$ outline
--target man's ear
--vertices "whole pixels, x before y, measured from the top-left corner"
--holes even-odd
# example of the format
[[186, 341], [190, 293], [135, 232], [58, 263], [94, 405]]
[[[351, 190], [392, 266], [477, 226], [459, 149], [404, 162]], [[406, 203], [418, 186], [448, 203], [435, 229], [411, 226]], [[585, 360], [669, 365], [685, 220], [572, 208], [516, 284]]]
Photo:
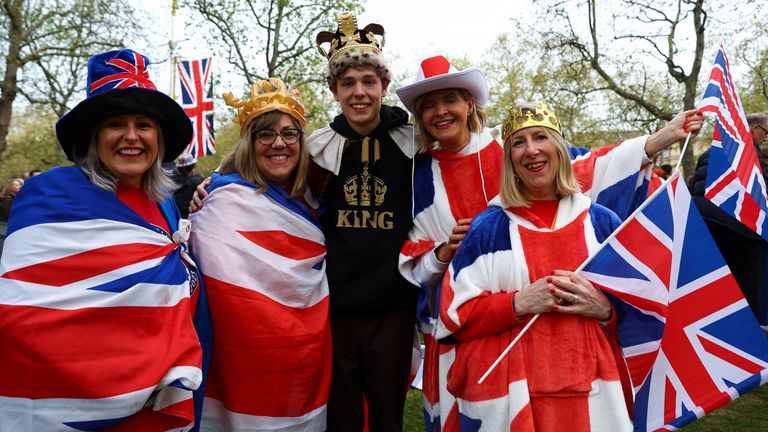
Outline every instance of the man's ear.
[[328, 87], [329, 89], [332, 93], [336, 101], [340, 101], [339, 100], [338, 94], [336, 90], [337, 83], [334, 83], [334, 85], [332, 87], [329, 83]]
[[387, 91], [390, 84], [390, 82], [386, 80], [382, 80], [382, 98], [386, 96], [387, 95]]

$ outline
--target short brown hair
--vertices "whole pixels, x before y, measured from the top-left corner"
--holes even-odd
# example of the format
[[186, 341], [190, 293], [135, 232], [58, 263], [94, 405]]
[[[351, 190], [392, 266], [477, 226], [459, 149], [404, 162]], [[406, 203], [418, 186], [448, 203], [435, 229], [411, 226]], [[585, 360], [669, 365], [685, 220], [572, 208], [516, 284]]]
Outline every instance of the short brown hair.
[[[261, 192], [268, 187], [266, 177], [259, 169], [256, 160], [256, 152], [255, 147], [257, 131], [273, 127], [283, 115], [287, 115], [280, 111], [270, 111], [253, 119], [233, 151], [225, 157], [221, 164], [220, 174], [236, 173], [244, 179], [261, 187]], [[291, 116], [292, 121], [297, 129], [301, 131], [299, 142], [299, 161], [295, 170], [289, 196], [293, 198], [301, 198], [304, 193], [310, 166], [310, 157], [306, 149], [304, 132], [297, 119]]]
[[329, 62], [328, 71], [326, 78], [329, 88], [335, 92], [337, 79], [350, 67], [358, 68], [368, 66], [373, 67], [386, 87], [392, 82], [392, 75], [383, 56], [380, 52], [373, 52], [369, 50], [357, 50], [352, 52], [345, 52], [336, 59]]
[[[545, 127], [542, 128], [548, 137], [555, 145], [556, 153], [559, 160], [557, 174], [555, 179], [556, 185], [556, 192], [559, 197], [565, 197], [580, 192], [581, 188], [573, 172], [571, 161], [564, 138], [555, 131]], [[504, 141], [504, 153], [503, 166], [501, 176], [501, 181], [500, 196], [503, 204], [508, 207], [529, 207], [530, 204], [526, 196], [526, 192], [519, 183], [512, 164], [511, 153], [511, 140], [515, 134], [513, 134]]]

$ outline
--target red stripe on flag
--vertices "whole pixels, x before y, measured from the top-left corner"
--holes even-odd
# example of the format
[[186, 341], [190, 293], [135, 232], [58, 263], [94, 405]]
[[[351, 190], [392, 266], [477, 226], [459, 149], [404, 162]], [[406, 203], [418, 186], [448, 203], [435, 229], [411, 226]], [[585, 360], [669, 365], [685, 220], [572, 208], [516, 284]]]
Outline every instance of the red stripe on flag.
[[302, 260], [323, 255], [326, 251], [325, 246], [316, 242], [292, 235], [280, 230], [267, 230], [263, 231], [236, 231], [249, 240], [267, 250], [284, 257], [296, 260]]
[[87, 308], [76, 310], [57, 310], [37, 307], [0, 305], [0, 382], [0, 394], [4, 396], [36, 399], [55, 398], [104, 398], [132, 392], [156, 385], [171, 366], [201, 366], [201, 349], [192, 324], [188, 298], [173, 307], [129, 307]]
[[209, 277], [204, 276], [213, 326], [217, 329], [214, 341], [206, 395], [222, 401], [228, 410], [251, 415], [270, 416], [300, 416], [326, 404], [330, 385], [331, 355], [330, 326], [328, 316], [329, 301], [327, 297], [315, 305], [304, 309], [285, 306], [258, 292]]
[[756, 374], [760, 372], [764, 369], [762, 366], [751, 361], [740, 355], [736, 355], [733, 351], [716, 344], [707, 339], [697, 336], [704, 349], [715, 356], [752, 374]]
[[622, 230], [617, 233], [616, 240], [625, 245], [630, 245], [627, 249], [633, 250], [631, 245], [640, 244], [644, 245], [644, 250], [653, 251], [653, 253], [641, 254], [635, 256], [656, 275], [664, 285], [668, 287], [670, 283], [672, 255], [672, 251], [652, 233], [637, 219], [632, 219]]
[[707, 199], [711, 199], [719, 194], [736, 179], [736, 175], [734, 171], [729, 170], [725, 176], [721, 179], [712, 185], [710, 189], [706, 191], [705, 196]]
[[759, 219], [761, 210], [759, 206], [749, 194], [744, 194], [741, 204], [741, 210], [739, 214], [739, 219], [743, 224], [747, 226], [752, 230], [756, 232], [758, 231], [757, 223]]
[[0, 278], [10, 279], [39, 284], [60, 287], [81, 280], [87, 279], [102, 274], [133, 264], [162, 257], [168, 255], [177, 245], [173, 243], [163, 246], [141, 243], [130, 243], [120, 245], [104, 247], [53, 260], [43, 262], [4, 273]]
[[634, 355], [626, 357], [627, 368], [629, 369], [632, 383], [636, 388], [643, 384], [655, 362], [658, 354], [658, 350], [654, 350], [649, 353]]
[[617, 147], [620, 143], [611, 145], [599, 148], [591, 151], [588, 156], [578, 160], [573, 163], [573, 168], [574, 174], [583, 191], [591, 191], [596, 161], [601, 157]]
[[112, 432], [160, 431], [178, 430], [190, 424], [194, 419], [194, 414], [193, 399], [188, 399], [166, 408], [158, 412], [154, 411], [152, 407], [145, 407], [135, 415], [130, 417], [116, 426], [108, 429]]
[[409, 240], [405, 241], [401, 250], [401, 254], [411, 257], [417, 257], [422, 255], [431, 249], [435, 246], [435, 241], [427, 241], [425, 240], [416, 242]]

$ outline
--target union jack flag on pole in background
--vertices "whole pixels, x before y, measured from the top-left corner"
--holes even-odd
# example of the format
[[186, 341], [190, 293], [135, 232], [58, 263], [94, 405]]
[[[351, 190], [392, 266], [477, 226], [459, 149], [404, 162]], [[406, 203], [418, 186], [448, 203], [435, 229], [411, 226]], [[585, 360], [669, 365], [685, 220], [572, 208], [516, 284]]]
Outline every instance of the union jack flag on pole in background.
[[709, 161], [705, 190], [705, 197], [761, 236], [768, 239], [768, 227], [766, 197], [766, 187], [747, 121], [730, 72], [730, 66], [724, 49], [721, 44], [717, 52], [709, 80], [698, 106], [699, 112], [710, 112], [715, 114], [716, 123]]
[[211, 58], [196, 60], [179, 60], [178, 67], [182, 92], [182, 98], [181, 105], [186, 113], [191, 119], [194, 131], [192, 140], [182, 155], [191, 156], [198, 159], [204, 156], [215, 154], [213, 96], [211, 76]]
[[635, 431], [677, 430], [768, 381], [768, 343], [707, 229], [679, 173], [675, 173], [634, 215], [623, 224], [586, 265], [581, 274], [603, 290], [611, 301], [617, 314], [619, 341], [626, 359], [635, 393], [634, 424]]

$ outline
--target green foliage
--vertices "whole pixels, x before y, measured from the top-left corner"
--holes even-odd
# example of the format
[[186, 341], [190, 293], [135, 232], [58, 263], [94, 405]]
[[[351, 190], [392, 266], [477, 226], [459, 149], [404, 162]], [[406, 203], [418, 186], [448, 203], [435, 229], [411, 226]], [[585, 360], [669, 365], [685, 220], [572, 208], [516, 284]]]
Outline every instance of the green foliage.
[[42, 107], [38, 107], [19, 112], [14, 117], [14, 121], [8, 137], [8, 146], [5, 151], [0, 157], [0, 180], [20, 176], [23, 172], [35, 169], [47, 170], [55, 166], [70, 165], [59, 145], [55, 135], [55, 124], [57, 117]]
[[240, 129], [239, 125], [231, 121], [231, 117], [223, 119], [217, 119], [217, 128], [215, 132], [216, 154], [200, 158], [196, 166], [196, 171], [204, 176], [208, 176], [218, 167], [221, 162], [235, 147], [239, 141], [240, 137]]
[[236, 70], [235, 84], [230, 81], [230, 90], [237, 94], [238, 81], [244, 90], [257, 80], [275, 76], [288, 83], [295, 84], [302, 93], [307, 111], [308, 130], [327, 125], [336, 112], [336, 106], [325, 83], [328, 62], [317, 51], [314, 41], [315, 35], [320, 31], [334, 31], [337, 25], [336, 17], [339, 12], [348, 11], [361, 12], [362, 3], [350, 0], [310, 0], [306, 1], [284, 0], [189, 0], [181, 4], [191, 10], [209, 46]]
[[589, 68], [565, 57], [556, 57], [548, 54], [533, 36], [524, 36], [513, 39], [510, 35], [501, 34], [488, 52], [487, 60], [480, 65], [485, 74], [489, 85], [491, 105], [487, 106], [490, 126], [501, 124], [506, 116], [509, 109], [517, 102], [545, 103], [556, 112], [563, 126], [566, 138], [578, 146], [590, 147], [611, 144], [626, 134], [619, 128], [616, 120], [604, 116], [611, 110], [600, 105], [602, 101], [589, 91], [589, 87], [594, 85], [595, 77]]

